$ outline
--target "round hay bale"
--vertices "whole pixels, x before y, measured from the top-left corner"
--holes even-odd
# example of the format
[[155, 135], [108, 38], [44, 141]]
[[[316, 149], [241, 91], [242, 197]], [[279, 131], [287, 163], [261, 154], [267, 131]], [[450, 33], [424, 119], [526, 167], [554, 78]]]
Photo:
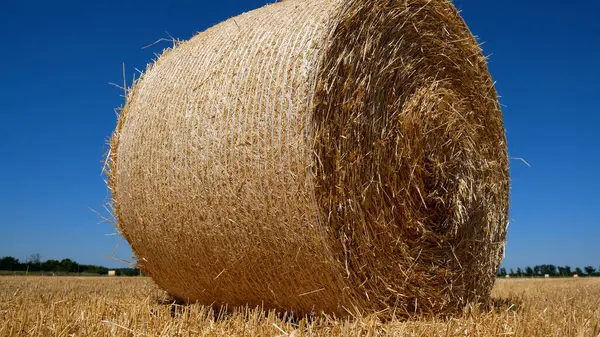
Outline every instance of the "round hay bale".
[[217, 305], [253, 305], [302, 313], [322, 311], [338, 315], [386, 312], [401, 315], [455, 312], [468, 302], [488, 299], [503, 255], [507, 225], [509, 177], [505, 133], [496, 93], [480, 47], [451, 3], [446, 0], [290, 0], [270, 5], [223, 22], [164, 53], [133, 86], [111, 142], [109, 183], [120, 228], [137, 256], [140, 268], [177, 299]]

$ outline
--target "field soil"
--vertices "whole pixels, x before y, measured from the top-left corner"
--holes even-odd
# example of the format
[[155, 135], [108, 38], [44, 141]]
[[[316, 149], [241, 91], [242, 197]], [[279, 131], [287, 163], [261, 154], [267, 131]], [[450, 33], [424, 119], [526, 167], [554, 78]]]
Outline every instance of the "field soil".
[[147, 278], [95, 277], [76, 277], [2, 276], [0, 280], [0, 336], [296, 336], [528, 336], [583, 336], [600, 337], [600, 278], [560, 279], [522, 279], [498, 280], [493, 293], [493, 305], [488, 307], [475, 306], [454, 317], [426, 317], [401, 318], [383, 322], [374, 317], [359, 317], [340, 319], [318, 315], [309, 318], [297, 319], [254, 308], [237, 308], [230, 312], [215, 312], [209, 307], [198, 305], [181, 305], [173, 302]]

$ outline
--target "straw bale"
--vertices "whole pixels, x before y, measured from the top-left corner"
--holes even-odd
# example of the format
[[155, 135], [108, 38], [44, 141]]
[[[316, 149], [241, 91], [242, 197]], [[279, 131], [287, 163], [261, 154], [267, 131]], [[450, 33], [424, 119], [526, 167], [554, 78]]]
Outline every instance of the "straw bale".
[[379, 312], [399, 315], [448, 313], [460, 310], [469, 302], [488, 299], [503, 255], [507, 225], [509, 176], [505, 134], [497, 96], [480, 47], [451, 3], [446, 0], [290, 0], [273, 4], [220, 23], [163, 54], [131, 89], [111, 142], [109, 183], [120, 228], [136, 254], [140, 268], [177, 299], [221, 306], [255, 305], [300, 313], [323, 312], [341, 315]]

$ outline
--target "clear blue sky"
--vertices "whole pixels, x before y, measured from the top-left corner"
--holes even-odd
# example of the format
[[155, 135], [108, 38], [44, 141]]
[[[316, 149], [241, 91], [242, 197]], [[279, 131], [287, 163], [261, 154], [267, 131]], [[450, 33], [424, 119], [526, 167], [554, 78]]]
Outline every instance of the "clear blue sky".
[[[101, 173], [103, 145], [115, 126], [113, 109], [122, 103], [121, 92], [107, 82], [122, 83], [122, 62], [126, 64], [128, 79], [168, 44], [141, 49], [169, 33], [174, 37], [185, 39], [223, 20], [267, 3], [263, 1], [37, 1], [4, 1], [0, 8], [0, 130], [1, 140], [0, 191], [0, 256], [11, 255], [23, 259], [36, 251], [45, 259], [73, 258], [79, 262], [115, 266], [119, 264], [107, 259], [118, 240], [104, 235], [114, 232], [109, 224], [95, 224], [100, 219], [85, 207], [100, 209], [107, 193]], [[600, 2], [592, 0], [555, 0], [501, 1], [455, 0], [471, 29], [484, 43], [484, 52], [491, 55], [490, 68], [501, 96], [511, 156], [525, 158], [531, 167], [512, 159], [511, 220], [505, 266], [514, 267], [547, 263], [576, 266], [600, 265], [600, 142], [597, 134], [600, 127]], [[118, 251], [122, 258], [132, 253], [126, 246]]]

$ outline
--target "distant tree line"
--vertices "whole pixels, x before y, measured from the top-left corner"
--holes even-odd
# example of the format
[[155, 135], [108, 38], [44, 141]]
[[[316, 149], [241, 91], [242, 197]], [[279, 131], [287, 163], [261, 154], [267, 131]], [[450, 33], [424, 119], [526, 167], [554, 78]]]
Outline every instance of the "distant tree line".
[[582, 269], [577, 266], [574, 270], [569, 266], [557, 266], [550, 264], [545, 264], [543, 265], [537, 265], [532, 268], [528, 266], [525, 269], [517, 268], [516, 272], [512, 267], [508, 272], [506, 268], [500, 268], [498, 274], [499, 277], [506, 277], [507, 275], [511, 277], [543, 277], [548, 274], [551, 277], [570, 277], [577, 275], [582, 277], [587, 276], [600, 276], [600, 270], [592, 266], [587, 266]]
[[[50, 260], [42, 261], [40, 254], [33, 254], [23, 262], [14, 257], [8, 256], [0, 258], [0, 271], [23, 272], [23, 271], [34, 272], [61, 273], [95, 274], [102, 275], [108, 274], [109, 268], [101, 266], [80, 264], [68, 258], [60, 260]], [[109, 270], [115, 270], [117, 275], [124, 276], [138, 276], [140, 273], [139, 269], [129, 268], [118, 268]]]

